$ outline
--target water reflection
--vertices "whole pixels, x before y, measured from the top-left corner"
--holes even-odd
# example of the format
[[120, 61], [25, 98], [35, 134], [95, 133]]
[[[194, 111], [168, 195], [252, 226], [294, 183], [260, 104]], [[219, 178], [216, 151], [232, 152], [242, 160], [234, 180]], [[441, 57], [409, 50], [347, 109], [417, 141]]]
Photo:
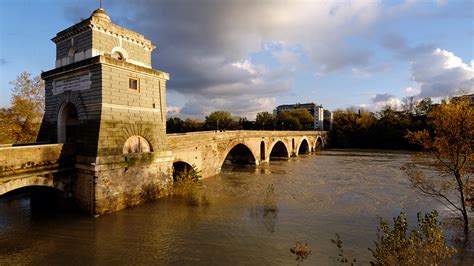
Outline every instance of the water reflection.
[[[232, 264], [285, 264], [294, 265], [294, 255], [288, 251], [296, 241], [308, 241], [313, 254], [303, 263], [310, 265], [335, 264], [338, 250], [329, 241], [338, 232], [344, 241], [346, 256], [355, 257], [361, 265], [369, 262], [370, 254], [366, 247], [371, 247], [376, 233], [378, 215], [389, 221], [402, 211], [406, 212], [409, 224], [415, 224], [417, 211], [427, 212], [434, 208], [442, 210], [437, 202], [421, 196], [411, 188], [400, 167], [410, 160], [410, 154], [372, 151], [323, 151], [316, 155], [302, 156], [285, 161], [273, 161], [267, 166], [225, 168], [221, 175], [203, 180], [200, 190], [209, 198], [210, 206], [192, 206], [182, 199], [164, 199], [97, 218], [93, 218], [74, 212], [54, 212], [32, 217], [28, 196], [0, 198], [0, 265], [21, 264], [174, 264]], [[274, 187], [277, 211], [265, 213], [263, 199], [266, 191], [270, 185]], [[468, 249], [464, 253], [468, 266], [474, 261], [472, 251]]]

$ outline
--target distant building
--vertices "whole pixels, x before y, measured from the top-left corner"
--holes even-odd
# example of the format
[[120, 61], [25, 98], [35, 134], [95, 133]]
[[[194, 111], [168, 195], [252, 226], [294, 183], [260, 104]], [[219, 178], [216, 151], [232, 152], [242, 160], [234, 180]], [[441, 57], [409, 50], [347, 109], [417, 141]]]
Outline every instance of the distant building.
[[298, 104], [282, 105], [278, 106], [274, 111], [274, 116], [280, 113], [289, 111], [294, 110], [308, 110], [313, 117], [313, 129], [320, 130], [329, 130], [332, 126], [332, 112], [323, 109], [322, 105], [318, 105], [314, 103], [302, 103], [304, 104], [296, 103]]

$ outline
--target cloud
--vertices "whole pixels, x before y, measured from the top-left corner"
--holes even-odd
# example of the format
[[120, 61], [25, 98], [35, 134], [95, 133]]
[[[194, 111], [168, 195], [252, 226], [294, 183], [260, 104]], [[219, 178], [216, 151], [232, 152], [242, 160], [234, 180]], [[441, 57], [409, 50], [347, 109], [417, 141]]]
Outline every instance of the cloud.
[[407, 87], [402, 90], [405, 95], [412, 96], [416, 95], [420, 93], [420, 89], [418, 88], [411, 87]]
[[401, 107], [402, 103], [399, 99], [397, 99], [394, 95], [386, 93], [382, 93], [384, 94], [376, 94], [372, 99], [373, 107], [375, 110], [379, 110], [385, 108], [385, 107], [389, 107], [393, 109], [398, 109]]
[[411, 65], [412, 77], [414, 81], [420, 84], [420, 90], [419, 97], [440, 97], [453, 96], [468, 93], [474, 93], [474, 67], [463, 62], [461, 58], [458, 57], [451, 52], [444, 50], [438, 48], [427, 54], [423, 54], [414, 58]]
[[375, 74], [383, 72], [385, 72], [391, 69], [393, 67], [389, 64], [382, 64], [378, 65], [361, 67], [355, 67], [351, 69], [352, 74], [355, 78], [362, 79], [366, 79], [370, 78]]
[[181, 107], [173, 106], [167, 106], [167, 116], [179, 116], [182, 108]]
[[[133, 1], [122, 0], [113, 7], [117, 12], [110, 12], [113, 22], [123, 26], [127, 26], [151, 39], [157, 47], [153, 60], [155, 67], [172, 74], [167, 89], [176, 91], [185, 96], [188, 101], [180, 112], [184, 113], [201, 114], [207, 110], [221, 108], [237, 114], [252, 113], [258, 109], [266, 108], [266, 104], [275, 97], [289, 92], [295, 70], [299, 67], [301, 54], [308, 60], [308, 66], [321, 73], [327, 73], [348, 67], [362, 68], [368, 65], [372, 56], [371, 49], [362, 45], [358, 48], [349, 45], [349, 39], [356, 39], [369, 31], [379, 16], [380, 2], [362, 0], [346, 2], [336, 1], [286, 1], [282, 0], [260, 1], [216, 1], [212, 0], [190, 1], [153, 1], [149, 0]], [[269, 53], [275, 60], [276, 64], [257, 65], [250, 60], [252, 54]], [[231, 103], [235, 101], [247, 101], [246, 105]], [[115, 14], [125, 14], [118, 18]], [[222, 101], [229, 105], [222, 106]]]
[[432, 97], [432, 98], [453, 96], [461, 94], [474, 92], [474, 70], [473, 61], [469, 63], [465, 63], [452, 52], [435, 47], [429, 44], [423, 44], [416, 46], [412, 46], [408, 45], [403, 37], [393, 33], [387, 33], [381, 40], [381, 45], [386, 48], [393, 51], [399, 57], [411, 61], [411, 79], [418, 84], [418, 91], [417, 98]]

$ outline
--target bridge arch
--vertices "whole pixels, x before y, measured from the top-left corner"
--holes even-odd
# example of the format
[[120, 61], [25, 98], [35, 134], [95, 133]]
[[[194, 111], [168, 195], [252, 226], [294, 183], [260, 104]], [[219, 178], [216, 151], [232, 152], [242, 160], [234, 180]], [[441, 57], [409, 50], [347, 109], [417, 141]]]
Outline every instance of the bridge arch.
[[269, 150], [270, 150], [270, 157], [269, 155], [270, 160], [273, 159], [287, 159], [290, 157], [290, 153], [286, 143], [285, 144], [282, 140], [278, 140], [273, 143], [272, 144]]
[[261, 162], [265, 161], [266, 157], [265, 141], [262, 140], [260, 143], [260, 160]]
[[179, 160], [180, 161], [177, 161], [173, 162], [173, 181], [177, 181], [184, 176], [182, 175], [187, 173], [192, 175], [191, 171], [194, 172], [195, 172], [195, 170], [193, 166], [187, 162]]
[[31, 177], [27, 177], [15, 179], [12, 180], [4, 183], [0, 185], [0, 196], [18, 189], [29, 187], [48, 187], [56, 189], [60, 191], [64, 191], [63, 190], [60, 186], [55, 186], [54, 181], [53, 183], [53, 178], [49, 176], [29, 176]]
[[324, 142], [323, 140], [319, 135], [316, 139], [314, 147], [314, 151], [316, 151], [320, 150], [324, 148]]
[[227, 160], [231, 161], [233, 164], [252, 165], [256, 165], [257, 163], [257, 158], [251, 148], [244, 143], [240, 142], [232, 142], [228, 147], [224, 153], [223, 152], [224, 155], [221, 160], [220, 165], [222, 166], [225, 162]]
[[303, 137], [300, 142], [296, 150], [296, 155], [303, 154], [307, 154], [311, 152], [309, 141], [307, 137]]

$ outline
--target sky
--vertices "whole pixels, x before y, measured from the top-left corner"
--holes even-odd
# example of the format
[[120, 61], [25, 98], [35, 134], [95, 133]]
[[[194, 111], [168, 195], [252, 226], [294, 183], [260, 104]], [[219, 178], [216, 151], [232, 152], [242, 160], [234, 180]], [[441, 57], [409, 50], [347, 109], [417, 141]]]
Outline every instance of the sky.
[[[420, 0], [393, 1], [359, 0], [346, 1], [298, 0], [133, 0], [103, 0], [103, 6], [114, 23], [143, 34], [157, 46], [152, 55], [153, 68], [170, 73], [167, 89], [168, 116], [191, 117], [201, 118], [213, 111], [224, 110], [253, 120], [257, 112], [273, 110], [277, 105], [284, 104], [314, 102], [330, 110], [353, 107], [377, 110], [387, 105], [400, 106], [404, 97], [413, 96], [417, 99], [428, 97], [439, 99], [462, 94], [474, 93], [474, 1], [440, 0], [436, 1]], [[58, 32], [88, 17], [99, 5], [99, 0], [0, 0], [0, 106], [7, 107], [10, 101], [11, 80], [24, 70], [36, 75], [54, 68], [55, 56], [55, 45], [50, 39]]]

